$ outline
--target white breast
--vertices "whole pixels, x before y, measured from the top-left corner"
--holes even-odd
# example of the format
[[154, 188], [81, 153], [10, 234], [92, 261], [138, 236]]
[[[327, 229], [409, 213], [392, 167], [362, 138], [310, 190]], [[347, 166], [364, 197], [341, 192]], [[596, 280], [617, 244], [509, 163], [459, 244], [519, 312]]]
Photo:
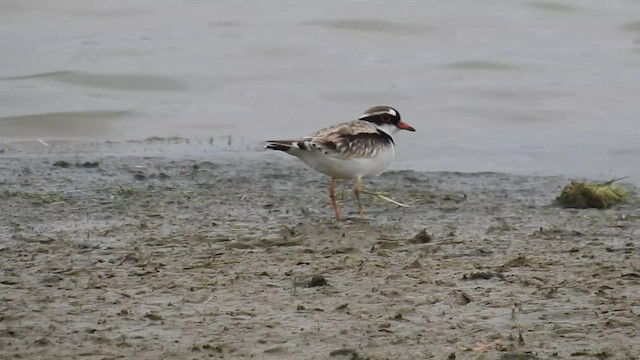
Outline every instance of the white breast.
[[320, 152], [299, 151], [295, 155], [312, 168], [322, 173], [337, 179], [358, 179], [378, 175], [388, 168], [395, 155], [395, 150], [393, 145], [387, 146], [380, 150], [377, 155], [371, 158], [337, 158], [328, 156]]

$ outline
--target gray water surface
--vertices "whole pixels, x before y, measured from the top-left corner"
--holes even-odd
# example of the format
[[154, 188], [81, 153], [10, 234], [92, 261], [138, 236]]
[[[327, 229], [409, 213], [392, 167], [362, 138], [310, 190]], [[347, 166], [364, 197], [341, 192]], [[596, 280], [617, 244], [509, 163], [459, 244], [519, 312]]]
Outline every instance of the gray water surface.
[[231, 135], [252, 146], [264, 139], [297, 137], [333, 123], [354, 119], [370, 105], [388, 104], [400, 109], [403, 119], [419, 131], [397, 135], [396, 169], [476, 171], [493, 171], [611, 177], [630, 175], [633, 182], [640, 180], [640, 0], [495, 1], [318, 1], [270, 0], [263, 1], [141, 0], [126, 2], [7, 0], [0, 2], [0, 141], [141, 139], [151, 136], [178, 136], [202, 138]]

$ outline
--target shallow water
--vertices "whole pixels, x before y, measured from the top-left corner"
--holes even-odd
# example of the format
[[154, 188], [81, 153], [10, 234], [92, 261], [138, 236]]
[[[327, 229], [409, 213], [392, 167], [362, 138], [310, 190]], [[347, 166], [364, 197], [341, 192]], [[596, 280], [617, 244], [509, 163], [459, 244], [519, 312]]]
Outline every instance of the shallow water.
[[367, 2], [231, 1], [168, 0], [121, 3], [72, 0], [52, 2], [13, 0], [0, 3], [0, 142], [42, 139], [118, 140], [177, 135], [195, 139], [230, 135], [252, 147], [262, 139], [301, 136], [325, 125], [355, 118], [370, 105], [384, 103], [397, 107], [418, 132], [398, 135], [398, 156], [394, 167], [421, 170], [496, 171], [611, 177], [630, 175], [633, 182], [640, 182], [640, 123], [637, 118], [640, 71], [640, 1], [495, 1], [479, 3], [473, 0], [388, 3], [380, 0]]

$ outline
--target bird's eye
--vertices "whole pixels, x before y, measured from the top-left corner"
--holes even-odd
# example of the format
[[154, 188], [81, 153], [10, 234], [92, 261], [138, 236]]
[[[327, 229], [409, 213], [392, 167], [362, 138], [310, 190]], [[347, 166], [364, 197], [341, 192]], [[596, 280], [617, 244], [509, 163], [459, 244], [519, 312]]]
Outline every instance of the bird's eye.
[[385, 122], [390, 122], [391, 120], [391, 119], [390, 115], [386, 114], [382, 114], [381, 117], [381, 119]]

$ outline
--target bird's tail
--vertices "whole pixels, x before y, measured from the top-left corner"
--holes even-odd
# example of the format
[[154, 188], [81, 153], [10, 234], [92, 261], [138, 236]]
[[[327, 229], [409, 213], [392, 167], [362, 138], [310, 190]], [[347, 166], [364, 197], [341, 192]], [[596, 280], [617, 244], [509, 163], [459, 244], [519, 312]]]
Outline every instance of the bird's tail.
[[296, 142], [293, 140], [268, 140], [270, 141], [265, 141], [265, 148], [268, 149], [277, 150], [287, 152], [292, 148], [295, 147], [294, 143]]

